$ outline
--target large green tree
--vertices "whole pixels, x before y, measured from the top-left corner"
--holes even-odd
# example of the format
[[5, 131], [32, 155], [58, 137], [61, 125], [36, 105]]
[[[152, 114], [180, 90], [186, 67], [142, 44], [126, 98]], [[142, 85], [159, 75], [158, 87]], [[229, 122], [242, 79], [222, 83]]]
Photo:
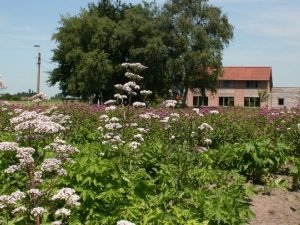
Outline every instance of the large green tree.
[[54, 50], [53, 61], [58, 63], [58, 67], [51, 72], [49, 80], [50, 86], [58, 83], [63, 95], [81, 96], [84, 100], [93, 95], [100, 96], [109, 83], [114, 73], [113, 62], [110, 58], [111, 46], [110, 42], [117, 22], [123, 18], [122, 12], [129, 6], [121, 5], [119, 2], [113, 5], [109, 1], [105, 0], [97, 5], [90, 3], [87, 10], [81, 10], [80, 14], [76, 16], [61, 17], [61, 26], [53, 36], [53, 40], [57, 41], [57, 48]]
[[58, 84], [64, 95], [69, 95], [80, 96], [86, 99], [91, 96], [97, 96], [104, 95], [104, 98], [112, 97], [114, 84], [124, 82], [124, 72], [120, 66], [120, 64], [127, 61], [132, 62], [140, 62], [149, 67], [145, 75], [144, 85], [154, 87], [159, 91], [163, 86], [163, 65], [166, 61], [167, 57], [167, 49], [163, 42], [162, 38], [164, 34], [160, 28], [160, 23], [157, 9], [154, 3], [146, 3], [134, 6], [130, 5], [122, 4], [118, 1], [114, 3], [108, 0], [102, 0], [97, 4], [89, 4], [88, 9], [81, 11], [79, 15], [71, 17], [62, 17], [61, 22], [61, 26], [56, 34], [53, 35], [53, 39], [58, 43], [57, 47], [54, 51], [53, 61], [58, 62], [58, 67], [51, 71], [49, 81], [50, 85]]
[[156, 95], [163, 96], [169, 88], [176, 87], [185, 91], [184, 97], [188, 88], [198, 87], [204, 94], [206, 89], [215, 90], [217, 77], [221, 70], [222, 52], [224, 46], [228, 44], [232, 36], [232, 27], [219, 8], [212, 6], [205, 0], [170, 0], [160, 9], [154, 2], [135, 5], [130, 5], [123, 4], [119, 1], [113, 2], [109, 0], [101, 0], [97, 3], [90, 3], [87, 9], [82, 9], [78, 15], [61, 17], [61, 26], [52, 38], [57, 42], [57, 47], [54, 51], [53, 60], [59, 64], [50, 74], [49, 80], [50, 86], [58, 83], [64, 95], [80, 96], [86, 99], [92, 96], [108, 98], [113, 95], [113, 84], [125, 82], [122, 69], [119, 65], [124, 62], [140, 62], [150, 68], [145, 71], [143, 84], [147, 87], [152, 89]]
[[213, 6], [206, 0], [169, 0], [164, 6], [164, 14], [170, 27], [168, 39], [171, 51], [169, 55], [168, 66], [168, 71], [171, 75], [170, 76], [173, 80], [174, 85], [182, 90], [184, 98], [183, 102], [185, 102], [188, 88], [199, 88], [203, 96], [205, 96], [205, 90], [215, 91], [218, 77], [222, 71], [222, 53], [224, 48], [229, 42], [233, 36], [233, 27], [228, 21], [227, 16], [223, 14], [220, 8]]

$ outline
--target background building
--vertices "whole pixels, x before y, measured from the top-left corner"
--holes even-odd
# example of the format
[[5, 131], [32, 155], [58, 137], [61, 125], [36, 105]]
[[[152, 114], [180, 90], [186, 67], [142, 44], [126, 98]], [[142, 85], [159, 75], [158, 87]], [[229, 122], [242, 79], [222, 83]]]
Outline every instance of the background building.
[[300, 88], [289, 88], [273, 87], [272, 72], [272, 67], [223, 67], [223, 74], [219, 77], [217, 87], [217, 93], [206, 92], [206, 97], [203, 98], [197, 88], [193, 89], [189, 89], [187, 99], [187, 105], [191, 107], [198, 107], [202, 106], [219, 107], [237, 106], [246, 107], [258, 107], [281, 108], [285, 107], [290, 108], [299, 106], [300, 98]]
[[272, 90], [271, 95], [270, 93], [271, 108], [290, 108], [299, 107], [300, 105], [300, 88], [298, 87], [274, 87]]

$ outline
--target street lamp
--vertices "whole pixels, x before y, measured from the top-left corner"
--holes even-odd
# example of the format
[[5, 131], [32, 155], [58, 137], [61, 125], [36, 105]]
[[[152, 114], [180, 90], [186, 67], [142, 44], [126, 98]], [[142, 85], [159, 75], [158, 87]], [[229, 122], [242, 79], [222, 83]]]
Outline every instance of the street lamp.
[[37, 91], [36, 91], [38, 95], [40, 92], [40, 71], [41, 59], [41, 55], [39, 47], [40, 49], [40, 45], [34, 45], [35, 48], [38, 48], [38, 52], [39, 50], [38, 54], [37, 67], [38, 67], [37, 76]]

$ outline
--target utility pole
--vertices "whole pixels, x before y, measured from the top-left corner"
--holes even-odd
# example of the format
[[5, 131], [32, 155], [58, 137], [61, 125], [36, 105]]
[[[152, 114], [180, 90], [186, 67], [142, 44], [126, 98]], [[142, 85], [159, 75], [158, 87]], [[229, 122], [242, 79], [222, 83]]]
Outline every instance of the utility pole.
[[[41, 54], [39, 50], [38, 54], [37, 67], [38, 68], [37, 73], [37, 91], [36, 91], [38, 95], [40, 92], [40, 72], [41, 58]], [[38, 48], [41, 46], [39, 45], [35, 45], [33, 46]]]

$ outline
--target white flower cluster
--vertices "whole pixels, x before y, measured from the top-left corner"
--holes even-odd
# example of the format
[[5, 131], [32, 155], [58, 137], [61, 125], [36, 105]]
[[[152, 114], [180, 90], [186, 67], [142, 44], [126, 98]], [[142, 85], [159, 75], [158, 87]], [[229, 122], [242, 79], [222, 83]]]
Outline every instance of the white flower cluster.
[[204, 114], [200, 113], [200, 109], [198, 108], [193, 108], [192, 110], [197, 113], [200, 117], [204, 117]]
[[12, 209], [12, 214], [23, 213], [27, 211], [27, 208], [23, 206], [19, 206], [21, 207], [18, 207], [13, 210]]
[[208, 113], [213, 114], [219, 114], [219, 111], [217, 110], [212, 110]]
[[48, 158], [46, 159], [45, 159], [41, 166], [41, 170], [44, 172], [55, 172], [59, 175], [64, 176], [68, 173], [62, 168], [62, 163], [60, 159], [54, 158]]
[[[139, 107], [146, 107], [146, 104], [143, 102], [136, 101], [132, 103], [131, 101], [133, 96], [137, 95], [137, 91], [141, 89], [137, 82], [143, 79], [143, 77], [130, 71], [136, 71], [139, 69], [146, 69], [146, 67], [139, 63], [123, 63], [121, 66], [126, 68], [128, 70], [124, 75], [131, 80], [124, 84], [117, 84], [113, 86], [120, 92], [114, 95], [117, 100], [123, 104], [123, 100], [127, 98], [129, 102], [128, 103], [134, 107], [138, 108]], [[103, 139], [102, 144], [112, 144], [112, 149], [118, 149], [119, 145], [123, 145], [125, 143], [122, 139], [122, 137], [120, 134], [120, 130], [124, 127], [120, 123], [118, 119], [114, 117], [110, 119], [108, 115], [103, 115], [99, 117], [100, 121], [107, 123], [99, 127], [98, 126], [98, 131], [103, 132]], [[132, 141], [128, 144], [130, 148], [135, 149], [144, 141], [143, 134], [147, 132], [147, 130], [142, 128], [138, 128], [141, 130], [139, 134], [135, 134]], [[141, 90], [140, 94], [145, 97], [153, 93], [149, 90]], [[129, 124], [125, 124], [125, 127], [138, 127], [138, 124], [134, 123]], [[104, 104], [111, 103], [112, 100], [110, 100]], [[151, 117], [150, 113], [148, 116]], [[108, 108], [106, 106], [106, 111]]]
[[38, 189], [31, 189], [27, 191], [27, 193], [33, 196], [40, 197], [38, 196], [42, 196], [43, 193]]
[[116, 104], [116, 100], [109, 100], [104, 103], [106, 105], [115, 105]]
[[205, 138], [204, 141], [205, 144], [208, 145], [212, 144], [212, 140], [208, 138]]
[[133, 141], [129, 143], [129, 147], [132, 149], [136, 149], [140, 146], [143, 141], [144, 143], [144, 139], [143, 134], [146, 134], [147, 133], [149, 129], [145, 129], [146, 128], [144, 128], [139, 127], [135, 129], [141, 133], [135, 134], [133, 136]]
[[126, 95], [122, 95], [118, 93], [114, 95], [115, 98], [121, 100], [125, 99], [128, 97]]
[[50, 114], [58, 109], [58, 107], [54, 105], [52, 106], [45, 111], [45, 113]]
[[152, 94], [152, 91], [150, 90], [141, 90], [140, 93], [142, 95], [147, 96]]
[[5, 168], [4, 172], [9, 174], [12, 173], [17, 172], [15, 171], [20, 171], [21, 169], [19, 165], [13, 165], [9, 166], [6, 170]]
[[149, 68], [145, 66], [140, 63], [122, 63], [121, 66], [125, 68], [137, 69], [141, 70]]
[[143, 79], [143, 77], [137, 74], [129, 72], [126, 72], [125, 75], [126, 77], [133, 80], [137, 80], [138, 81]]
[[128, 126], [133, 127], [137, 127], [138, 125], [138, 124], [134, 122], [135, 123], [125, 124]]
[[[121, 93], [118, 93], [114, 95], [114, 96], [121, 105], [123, 105], [123, 103], [124, 99], [128, 98], [129, 99], [129, 103], [131, 106], [132, 102], [131, 101], [131, 97], [138, 95], [137, 91], [140, 90], [140, 86], [135, 82], [137, 82], [143, 79], [143, 77], [138, 74], [131, 72], [130, 71], [131, 70], [139, 70], [148, 68], [139, 63], [124, 63], [120, 65], [128, 70], [130, 70], [126, 72], [125, 73], [125, 77], [129, 78], [130, 81], [124, 84], [117, 84], [113, 86]], [[141, 89], [140, 94], [146, 96], [152, 94], [152, 92], [148, 90], [142, 90]], [[133, 105], [135, 107], [145, 107], [146, 103], [136, 102]]]
[[14, 191], [16, 192], [11, 193], [11, 195], [0, 195], [0, 209], [15, 205], [21, 200], [25, 198], [26, 196], [24, 192], [18, 191]]
[[112, 105], [105, 108], [106, 113], [107, 112], [114, 111], [116, 108], [116, 106]]
[[62, 160], [68, 159], [69, 157], [70, 156], [76, 153], [79, 153], [79, 150], [75, 147], [72, 146], [65, 143], [65, 141], [58, 138], [56, 138], [53, 143], [50, 144], [44, 148], [44, 149], [48, 151], [52, 151], [56, 153], [58, 158]]
[[163, 123], [168, 123], [170, 118], [171, 117], [168, 116], [164, 117], [164, 118], [159, 121]]
[[58, 216], [67, 217], [71, 215], [71, 210], [66, 208], [62, 208], [57, 210], [56, 209], [55, 216], [60, 217]]
[[129, 147], [133, 149], [137, 149], [141, 144], [140, 143], [136, 141], [133, 141], [129, 143]]
[[16, 156], [18, 159], [19, 160], [19, 164], [15, 165], [12, 165], [8, 167], [8, 168], [3, 171], [6, 173], [13, 173], [17, 171], [19, 171], [24, 168], [26, 168], [34, 163], [34, 158], [33, 160], [32, 154], [36, 151], [32, 148], [28, 147], [18, 147], [13, 151], [16, 151]]
[[118, 122], [121, 121], [116, 117], [112, 117], [110, 120], [110, 122], [115, 122], [113, 123]]
[[123, 85], [121, 84], [118, 84], [114, 85], [115, 88], [121, 91], [122, 89], [123, 91]]
[[[42, 115], [35, 111], [23, 111], [20, 115], [9, 120], [13, 124], [18, 124], [25, 121], [30, 120], [32, 120], [39, 117], [43, 117]], [[47, 120], [49, 120], [48, 117]]]
[[198, 129], [203, 130], [211, 130], [212, 132], [213, 129], [210, 125], [206, 123], [202, 123], [198, 128]]
[[30, 147], [19, 147], [18, 149], [17, 147], [17, 152], [16, 157], [19, 159], [21, 168], [23, 168], [28, 165], [30, 165], [34, 163], [34, 159], [33, 159], [32, 155], [35, 151], [36, 150]]
[[31, 214], [35, 217], [39, 216], [46, 212], [47, 210], [45, 208], [41, 207], [36, 207], [31, 210]]
[[147, 119], [147, 120], [151, 119], [151, 115], [147, 114], [149, 113], [143, 113], [145, 114], [140, 114], [139, 117], [143, 119]]
[[42, 178], [43, 176], [43, 172], [41, 171], [35, 171], [34, 174], [34, 179], [36, 183], [40, 183], [44, 180]]
[[66, 129], [59, 124], [51, 121], [45, 121], [38, 119], [34, 119], [36, 120], [26, 121], [21, 123], [15, 126], [14, 129], [17, 131], [26, 131], [30, 130], [36, 133], [41, 134], [52, 134], [57, 133], [60, 131], [64, 130]]
[[129, 221], [125, 220], [121, 220], [117, 222], [117, 225], [135, 225], [135, 224]]
[[141, 135], [143, 134], [136, 134], [135, 136], [134, 134], [134, 139], [136, 139], [138, 141], [143, 142], [144, 140], [143, 136]]
[[46, 116], [41, 114], [34, 111], [23, 111], [21, 114], [11, 119], [10, 120], [11, 124], [15, 126], [14, 127], [15, 131], [29, 131], [39, 134], [52, 134], [60, 132], [65, 130], [65, 128], [59, 124], [55, 122], [51, 121], [51, 117]]
[[100, 121], [107, 122], [109, 121], [109, 116], [105, 114], [104, 114], [99, 117]]
[[0, 79], [0, 89], [4, 89], [7, 88], [7, 87], [4, 81]]
[[50, 116], [51, 121], [58, 123], [62, 125], [68, 124], [72, 123], [71, 118], [69, 115], [65, 115], [60, 113], [61, 114], [54, 114]]
[[132, 105], [137, 108], [138, 108], [141, 107], [139, 108], [146, 107], [146, 104], [145, 103], [136, 101], [136, 103], [135, 101]]
[[[69, 145], [63, 140], [56, 138], [54, 142], [45, 147], [44, 150], [52, 151], [51, 155], [55, 155], [56, 158], [47, 158], [50, 154], [43, 151], [39, 148], [35, 150], [33, 147], [19, 147], [16, 142], [0, 142], [0, 152], [5, 154], [11, 152], [15, 153], [15, 156], [18, 161], [16, 165], [9, 166], [5, 171], [7, 173], [13, 173], [16, 171], [24, 171], [28, 176], [28, 185], [26, 185], [27, 190], [24, 192], [17, 191], [9, 195], [0, 195], [0, 209], [9, 207], [10, 208], [15, 207], [11, 212], [13, 214], [28, 212], [34, 217], [38, 217], [41, 218], [41, 215], [47, 211], [46, 209], [37, 205], [39, 197], [47, 193], [44, 189], [40, 189], [44, 172], [54, 172], [59, 175], [65, 175], [66, 171], [62, 167], [64, 161], [69, 161], [71, 155], [80, 151], [79, 150]], [[43, 112], [29, 111], [23, 111], [19, 110], [19, 115], [11, 119], [10, 121], [16, 131], [21, 131], [16, 133], [23, 137], [34, 139], [36, 137], [40, 137], [44, 136], [48, 138], [54, 136], [46, 136], [46, 134], [55, 134], [60, 131], [64, 131], [64, 127], [52, 120], [63, 121], [69, 120], [62, 114], [54, 114], [50, 117], [45, 115]], [[70, 188], [66, 188], [58, 191], [58, 193], [51, 198], [54, 200], [65, 200], [65, 205], [71, 207], [80, 205], [79, 196], [75, 194], [74, 190]], [[62, 208], [55, 212], [55, 216], [61, 216], [66, 217], [70, 215], [70, 209]], [[45, 158], [41, 164], [34, 160], [36, 156]], [[21, 203], [25, 203], [33, 206], [35, 208], [21, 206]], [[56, 220], [57, 224], [63, 224]], [[44, 177], [48, 179], [48, 175]], [[36, 151], [39, 151], [37, 155]]]
[[[118, 146], [121, 145], [125, 143], [122, 139], [120, 135], [120, 130], [123, 128], [122, 124], [119, 123], [119, 119], [116, 117], [109, 118], [107, 115], [103, 115], [99, 117], [102, 122], [105, 122], [104, 127], [106, 130], [106, 132], [103, 136], [104, 141], [102, 141], [102, 144], [112, 144], [112, 148], [117, 149], [118, 149]], [[104, 131], [102, 127], [98, 127], [98, 130]]]
[[177, 121], [180, 119], [180, 115], [177, 113], [171, 113], [170, 115], [171, 121], [174, 121], [172, 122]]
[[135, 83], [137, 82], [131, 81], [128, 82], [123, 85], [123, 90], [129, 95], [137, 95], [137, 92], [136, 94], [135, 90], [139, 90], [140, 88], [140, 86]]
[[0, 153], [1, 151], [3, 152], [16, 151], [18, 147], [18, 144], [15, 142], [1, 142], [0, 145]]
[[164, 103], [165, 107], [170, 108], [174, 108], [176, 106], [177, 102], [176, 100], [166, 100]]
[[7, 106], [11, 104], [7, 101], [0, 101], [0, 104], [6, 106]]
[[118, 130], [122, 128], [122, 125], [120, 123], [116, 122], [111, 122], [107, 124], [106, 123], [105, 128], [111, 131], [113, 131]]
[[160, 117], [160, 116], [154, 113], [149, 112], [145, 112], [147, 113], [141, 114], [139, 116], [140, 118], [145, 119], [152, 119], [150, 118], [159, 119]]
[[47, 94], [46, 96], [45, 94], [41, 92], [42, 93], [38, 93], [31, 97], [30, 96], [30, 100], [37, 102], [44, 100], [48, 100]]
[[146, 133], [150, 130], [145, 128], [140, 127], [135, 130], [139, 131], [141, 133]]
[[64, 200], [69, 206], [74, 207], [79, 206], [80, 204], [79, 200], [80, 198], [76, 193], [75, 195], [75, 190], [71, 188], [63, 188], [59, 190], [52, 198], [53, 201], [58, 200]]
[[201, 141], [200, 146], [199, 146], [195, 149], [199, 152], [203, 152], [208, 151], [209, 145], [213, 144], [211, 139], [207, 137], [207, 134], [211, 131], [213, 131], [212, 125], [211, 127], [210, 125], [206, 123], [202, 123], [199, 127], [198, 125], [198, 129], [201, 130]]

